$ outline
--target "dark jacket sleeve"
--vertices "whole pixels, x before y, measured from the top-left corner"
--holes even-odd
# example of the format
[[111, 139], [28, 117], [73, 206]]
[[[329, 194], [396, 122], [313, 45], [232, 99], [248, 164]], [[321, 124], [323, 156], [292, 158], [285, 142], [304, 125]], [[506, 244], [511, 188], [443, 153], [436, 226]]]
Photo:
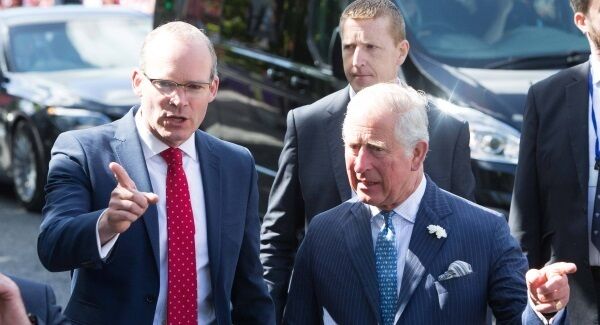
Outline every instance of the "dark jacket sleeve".
[[499, 216], [495, 222], [493, 233], [495, 237], [492, 243], [492, 247], [490, 254], [492, 258], [492, 262], [488, 284], [488, 302], [496, 319], [496, 324], [520, 324], [524, 313], [527, 307], [527, 292], [525, 280], [525, 273], [527, 270], [527, 262], [518, 244], [512, 236], [504, 218]]
[[469, 123], [443, 111], [430, 103], [428, 112], [429, 126], [429, 151], [424, 164], [424, 170], [439, 187], [458, 196], [474, 201], [475, 179], [471, 165], [471, 156], [469, 144], [470, 138]]
[[234, 324], [275, 324], [275, 319], [273, 303], [267, 292], [263, 277], [263, 269], [259, 257], [259, 234], [260, 228], [258, 214], [258, 200], [257, 175], [254, 166], [254, 162], [252, 159], [252, 170], [249, 185], [250, 189], [247, 206], [247, 212], [242, 244], [236, 269], [232, 295], [232, 303], [233, 307], [232, 320]]
[[71, 324], [71, 322], [67, 320], [65, 316], [62, 314], [61, 307], [56, 304], [56, 300], [55, 295], [53, 291], [50, 287], [46, 285], [45, 287], [47, 302], [47, 312], [48, 318], [46, 324], [53, 325], [64, 325]]
[[475, 190], [475, 180], [471, 165], [470, 146], [469, 148], [470, 134], [468, 122], [463, 122], [461, 125], [459, 134], [455, 145], [452, 166], [451, 187], [450, 192], [474, 202], [475, 198], [474, 192]]
[[10, 277], [18, 286], [27, 312], [30, 318], [35, 318], [37, 324], [44, 325], [67, 325], [72, 323], [62, 315], [61, 307], [57, 305], [55, 295], [51, 287], [47, 285], [15, 277]]
[[268, 209], [263, 221], [261, 235], [261, 259], [264, 269], [264, 276], [272, 298], [275, 304], [277, 319], [281, 319], [286, 300], [289, 280], [298, 244], [298, 234], [304, 229], [305, 217], [303, 198], [301, 192], [298, 171], [297, 140], [294, 112], [293, 110], [288, 113], [287, 120], [287, 129], [282, 152], [279, 159], [279, 167], [270, 193]]
[[512, 200], [510, 209], [509, 222], [512, 234], [520, 244], [529, 261], [530, 267], [542, 267], [548, 257], [542, 257], [540, 245], [541, 241], [540, 234], [541, 212], [539, 209], [539, 203], [540, 195], [538, 185], [537, 162], [537, 146], [538, 118], [536, 106], [536, 102], [533, 88], [531, 88], [527, 98], [520, 142], [518, 166], [517, 166]]
[[77, 139], [69, 133], [63, 133], [57, 139], [53, 147], [46, 187], [46, 204], [42, 212], [43, 218], [40, 234], [38, 238], [38, 254], [41, 262], [49, 270], [54, 272], [70, 270], [83, 267], [100, 268], [103, 263], [100, 257], [96, 241], [96, 222], [103, 210], [91, 211], [92, 201], [92, 187], [86, 171], [86, 159], [83, 148]]
[[323, 323], [322, 311], [319, 309], [315, 292], [315, 285], [313, 281], [312, 272], [311, 256], [314, 254], [311, 244], [312, 240], [310, 231], [307, 236], [300, 246], [294, 266], [294, 272], [291, 280], [288, 301], [286, 306], [283, 320], [283, 324], [313, 324], [317, 325]]

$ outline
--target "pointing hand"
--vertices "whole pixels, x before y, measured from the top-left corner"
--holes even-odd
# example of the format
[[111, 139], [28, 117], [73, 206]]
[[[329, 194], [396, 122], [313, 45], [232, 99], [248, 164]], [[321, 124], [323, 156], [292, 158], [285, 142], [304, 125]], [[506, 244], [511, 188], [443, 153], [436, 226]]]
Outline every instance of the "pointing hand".
[[529, 270], [526, 275], [526, 280], [529, 293], [537, 311], [541, 313], [551, 313], [556, 312], [564, 308], [569, 301], [570, 290], [567, 275], [576, 272], [577, 269], [574, 263], [557, 262], [546, 266], [540, 270], [534, 269]]
[[125, 232], [147, 209], [150, 204], [154, 204], [158, 202], [158, 197], [155, 193], [142, 192], [138, 191], [134, 182], [123, 167], [117, 163], [111, 162], [109, 166], [117, 181], [117, 185], [111, 194], [108, 208], [102, 216], [99, 225], [100, 242], [104, 244], [117, 234]]

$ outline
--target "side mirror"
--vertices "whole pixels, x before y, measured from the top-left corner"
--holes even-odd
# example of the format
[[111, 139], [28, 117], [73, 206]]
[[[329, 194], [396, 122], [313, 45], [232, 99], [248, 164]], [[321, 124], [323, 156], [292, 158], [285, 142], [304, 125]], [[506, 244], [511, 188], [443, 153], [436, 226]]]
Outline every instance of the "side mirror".
[[344, 72], [342, 56], [341, 39], [339, 32], [339, 27], [336, 27], [333, 31], [330, 39], [329, 50], [329, 63], [330, 63], [333, 75], [338, 79], [345, 81], [346, 79]]

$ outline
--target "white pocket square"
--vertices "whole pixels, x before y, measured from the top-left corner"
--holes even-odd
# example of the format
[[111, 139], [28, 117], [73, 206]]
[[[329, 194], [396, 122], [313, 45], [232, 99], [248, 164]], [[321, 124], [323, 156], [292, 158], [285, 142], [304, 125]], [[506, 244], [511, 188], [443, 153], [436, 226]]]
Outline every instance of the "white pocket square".
[[448, 270], [442, 274], [438, 276], [438, 281], [445, 281], [450, 279], [455, 278], [461, 277], [469, 274], [473, 272], [471, 265], [469, 263], [459, 260], [453, 262], [449, 265]]
[[325, 308], [323, 308], [323, 325], [337, 325], [337, 324], [333, 319]]

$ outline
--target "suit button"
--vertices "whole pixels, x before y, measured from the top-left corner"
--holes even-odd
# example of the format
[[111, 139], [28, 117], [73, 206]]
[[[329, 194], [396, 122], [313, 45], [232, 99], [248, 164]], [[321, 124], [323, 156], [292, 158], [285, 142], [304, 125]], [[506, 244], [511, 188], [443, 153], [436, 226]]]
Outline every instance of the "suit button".
[[150, 295], [146, 296], [144, 300], [145, 300], [145, 302], [150, 304], [151, 303], [155, 302], [155, 297], [153, 295]]

